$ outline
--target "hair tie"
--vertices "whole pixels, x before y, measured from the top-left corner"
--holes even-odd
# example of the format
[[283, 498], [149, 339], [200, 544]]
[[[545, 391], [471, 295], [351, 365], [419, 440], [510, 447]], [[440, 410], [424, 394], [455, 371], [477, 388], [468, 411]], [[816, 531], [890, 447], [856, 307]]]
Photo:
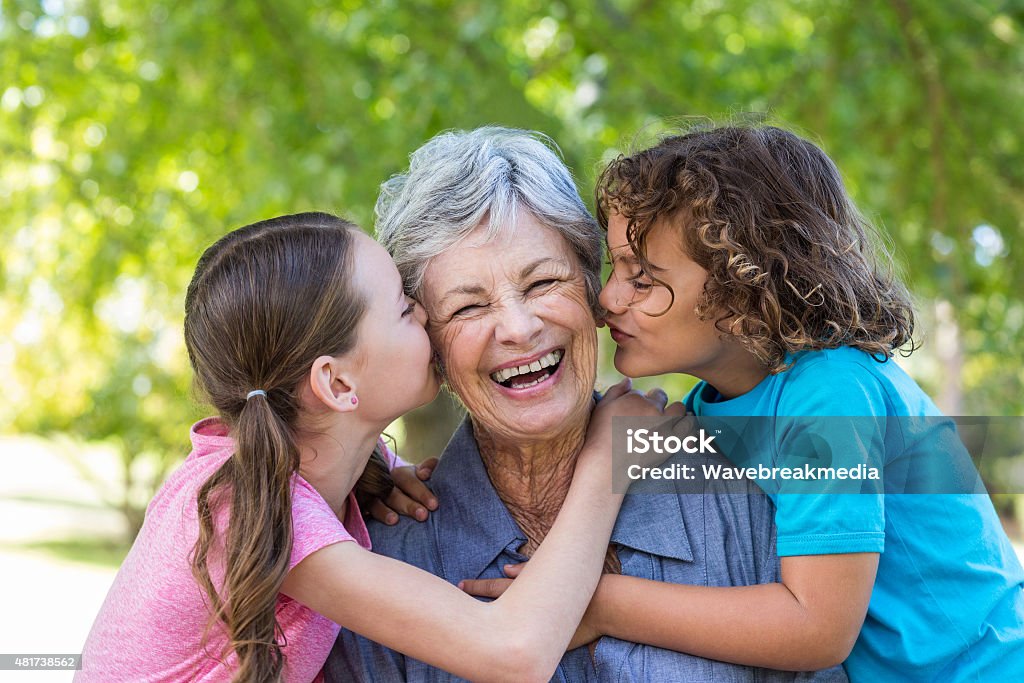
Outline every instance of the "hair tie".
[[256, 395], [261, 395], [267, 397], [267, 392], [261, 389], [256, 389], [258, 390], [253, 390], [249, 392], [246, 396], [246, 402], [251, 398]]

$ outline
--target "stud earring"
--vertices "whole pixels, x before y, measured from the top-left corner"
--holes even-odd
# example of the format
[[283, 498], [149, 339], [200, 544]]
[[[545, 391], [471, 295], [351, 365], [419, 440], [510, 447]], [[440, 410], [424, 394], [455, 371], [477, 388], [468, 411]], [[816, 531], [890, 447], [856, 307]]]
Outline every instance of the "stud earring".
[[356, 396], [352, 396], [351, 399], [351, 403], [352, 405], [356, 405], [358, 403], [358, 399]]

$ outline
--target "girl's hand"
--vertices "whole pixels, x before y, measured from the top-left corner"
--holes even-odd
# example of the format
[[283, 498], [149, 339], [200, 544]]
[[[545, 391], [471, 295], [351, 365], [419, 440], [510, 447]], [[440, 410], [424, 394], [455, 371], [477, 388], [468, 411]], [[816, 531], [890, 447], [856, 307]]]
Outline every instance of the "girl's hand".
[[[526, 563], [504, 565], [503, 571], [509, 578], [464, 580], [459, 582], [458, 587], [465, 592], [475, 596], [496, 599], [505, 592], [519, 574]], [[594, 604], [593, 599], [566, 650], [571, 650], [589, 644], [602, 636], [595, 623], [594, 615]]]
[[394, 468], [391, 473], [395, 486], [386, 499], [376, 499], [368, 508], [372, 517], [385, 524], [392, 525], [398, 523], [398, 515], [402, 514], [421, 522], [427, 519], [429, 510], [435, 510], [438, 505], [437, 499], [424, 482], [429, 479], [438, 462], [437, 457], [431, 458], [416, 466], [411, 465]]
[[[659, 388], [652, 389], [645, 394], [632, 390], [630, 378], [626, 378], [608, 389], [593, 411], [587, 433], [584, 452], [601, 452], [610, 455], [612, 440], [612, 417], [665, 417], [675, 422], [686, 417], [686, 410], [682, 403], [676, 402], [669, 404], [666, 393]], [[664, 460], [666, 456], [661, 456], [650, 464]]]

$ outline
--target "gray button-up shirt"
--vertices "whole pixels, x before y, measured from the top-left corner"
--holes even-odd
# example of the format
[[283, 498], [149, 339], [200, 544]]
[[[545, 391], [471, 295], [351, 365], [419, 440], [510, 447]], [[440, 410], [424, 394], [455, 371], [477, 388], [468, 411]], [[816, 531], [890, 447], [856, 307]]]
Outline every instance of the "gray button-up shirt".
[[[713, 586], [737, 586], [778, 581], [779, 575], [772, 504], [765, 495], [642, 494], [626, 496], [612, 534], [623, 574], [665, 582]], [[489, 479], [467, 419], [453, 435], [430, 482], [441, 505], [422, 523], [403, 517], [395, 527], [372, 521], [368, 523], [374, 551], [412, 564], [454, 583], [464, 579], [501, 577], [503, 565], [528, 560], [517, 551], [527, 540], [498, 496]], [[607, 637], [599, 639], [593, 657], [586, 646], [565, 653], [551, 681], [565, 682], [688, 681], [847, 681], [841, 667], [814, 674], [783, 672], [734, 665]], [[328, 682], [367, 681], [451, 682], [464, 680], [343, 629], [324, 668]]]

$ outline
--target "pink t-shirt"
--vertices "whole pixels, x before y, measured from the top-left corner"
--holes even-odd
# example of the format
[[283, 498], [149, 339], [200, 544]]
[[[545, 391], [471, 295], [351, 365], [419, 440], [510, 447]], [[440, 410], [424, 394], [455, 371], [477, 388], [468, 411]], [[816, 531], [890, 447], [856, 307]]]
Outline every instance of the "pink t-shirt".
[[[83, 648], [82, 667], [75, 681], [230, 681], [236, 660], [232, 651], [223, 663], [217, 658], [228, 638], [219, 623], [212, 629], [204, 651], [200, 643], [209, 615], [204, 593], [192, 576], [189, 557], [198, 535], [196, 500], [198, 489], [233, 453], [234, 443], [223, 424], [213, 417], [196, 423], [191, 430], [193, 450], [179, 469], [167, 479], [148, 507], [145, 522], [116, 577]], [[353, 494], [349, 497], [343, 525], [315, 489], [296, 473], [293, 488], [293, 541], [289, 570], [313, 552], [336, 542], [354, 541], [369, 550], [370, 539]], [[284, 595], [277, 596], [277, 620], [286, 637], [284, 674], [287, 681], [311, 681], [317, 678], [340, 628], [328, 619]], [[210, 565], [214, 585], [221, 586], [225, 569], [211, 548]], [[222, 530], [228, 515], [226, 509], [217, 512], [215, 523]], [[388, 452], [392, 467], [405, 464]]]

